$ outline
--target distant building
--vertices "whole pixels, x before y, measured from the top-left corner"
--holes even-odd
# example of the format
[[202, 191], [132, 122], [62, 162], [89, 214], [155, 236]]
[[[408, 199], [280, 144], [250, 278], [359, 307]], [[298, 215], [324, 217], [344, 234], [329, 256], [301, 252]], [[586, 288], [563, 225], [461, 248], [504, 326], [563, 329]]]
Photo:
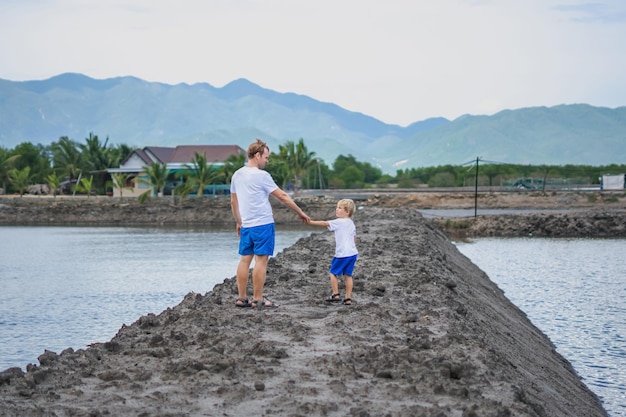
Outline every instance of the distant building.
[[603, 175], [601, 179], [601, 190], [621, 190], [625, 189], [625, 180], [626, 174], [619, 174], [617, 175]]
[[[189, 169], [196, 154], [205, 155], [207, 162], [215, 167], [222, 166], [229, 157], [245, 154], [244, 150], [236, 145], [180, 145], [174, 148], [150, 146], [139, 150], [135, 150], [122, 161], [119, 168], [107, 168], [108, 174], [122, 173], [128, 175], [127, 184], [128, 188], [122, 191], [122, 196], [138, 196], [148, 190], [149, 186], [141, 181], [137, 181], [141, 176], [145, 177], [144, 168], [155, 162], [166, 166], [170, 173], [163, 195], [170, 195], [173, 189], [179, 180], [175, 176]], [[228, 192], [229, 188], [226, 184], [212, 186], [213, 191], [219, 191]], [[114, 188], [113, 196], [119, 196], [121, 190]]]

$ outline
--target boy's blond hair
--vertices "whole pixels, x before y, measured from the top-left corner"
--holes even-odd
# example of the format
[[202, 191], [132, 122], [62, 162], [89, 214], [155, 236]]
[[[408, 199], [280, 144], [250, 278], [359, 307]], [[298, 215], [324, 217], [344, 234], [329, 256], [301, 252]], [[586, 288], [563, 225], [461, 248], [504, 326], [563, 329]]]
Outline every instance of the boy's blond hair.
[[351, 199], [342, 199], [338, 201], [337, 205], [345, 209], [351, 218], [355, 211], [355, 204], [353, 200]]

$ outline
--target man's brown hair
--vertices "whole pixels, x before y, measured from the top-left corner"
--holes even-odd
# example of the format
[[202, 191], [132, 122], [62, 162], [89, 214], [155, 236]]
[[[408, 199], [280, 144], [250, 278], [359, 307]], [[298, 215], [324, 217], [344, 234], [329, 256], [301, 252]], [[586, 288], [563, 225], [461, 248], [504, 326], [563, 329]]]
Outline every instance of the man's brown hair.
[[248, 155], [248, 159], [252, 159], [256, 153], [260, 152], [262, 155], [265, 149], [269, 149], [268, 145], [263, 141], [257, 138], [256, 141], [249, 145], [247, 155]]

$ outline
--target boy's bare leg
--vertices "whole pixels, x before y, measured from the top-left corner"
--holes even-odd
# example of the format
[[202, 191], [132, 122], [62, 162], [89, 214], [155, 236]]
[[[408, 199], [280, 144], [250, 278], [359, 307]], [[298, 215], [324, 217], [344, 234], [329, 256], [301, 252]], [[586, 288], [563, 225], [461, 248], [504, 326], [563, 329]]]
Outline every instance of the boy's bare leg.
[[347, 299], [352, 297], [353, 281], [353, 277], [351, 276], [346, 276], [348, 275], [344, 276], [345, 281], [345, 285], [346, 291], [345, 298]]
[[337, 276], [331, 273], [330, 274], [330, 281], [332, 292], [332, 294], [338, 294], [339, 292], [338, 285], [338, 281]]
[[254, 255], [247, 255], [245, 256], [241, 256], [236, 272], [238, 292], [239, 298], [243, 299], [247, 298], [247, 287], [249, 271], [250, 265]]
[[266, 279], [267, 267], [269, 255], [255, 255], [255, 262], [252, 273], [253, 289], [253, 300], [259, 301], [263, 300], [263, 294], [264, 284]]

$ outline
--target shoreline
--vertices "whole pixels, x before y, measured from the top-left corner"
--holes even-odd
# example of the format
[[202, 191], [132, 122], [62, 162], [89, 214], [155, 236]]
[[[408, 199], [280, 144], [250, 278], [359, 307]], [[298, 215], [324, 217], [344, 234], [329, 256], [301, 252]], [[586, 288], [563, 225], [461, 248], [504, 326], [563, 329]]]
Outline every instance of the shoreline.
[[[233, 302], [237, 295], [234, 277], [226, 280], [206, 294], [189, 293], [179, 304], [156, 315], [151, 313], [120, 329], [112, 340], [75, 351], [69, 348], [60, 353], [44, 352], [39, 358], [40, 365], [28, 365], [26, 373], [14, 368], [0, 372], [0, 398], [7, 416], [167, 415], [174, 416], [238, 415], [251, 414], [290, 416], [299, 415], [492, 416], [607, 416], [597, 396], [586, 387], [569, 362], [556, 352], [553, 345], [476, 265], [460, 253], [435, 223], [426, 220], [412, 208], [363, 205], [355, 216], [359, 237], [358, 280], [355, 275], [354, 305], [350, 307], [330, 305], [322, 300], [328, 291], [327, 266], [333, 251], [333, 234], [319, 232], [300, 240], [268, 262], [267, 296], [280, 301], [282, 307], [272, 311], [235, 308]], [[334, 206], [326, 204], [319, 207], [320, 212]]]
[[[528, 213], [506, 214], [480, 214], [475, 217], [428, 217], [428, 221], [434, 222], [453, 239], [469, 239], [475, 237], [561, 237], [626, 238], [626, 192], [575, 192], [555, 193], [486, 193], [480, 196], [479, 206], [481, 210], [528, 210]], [[154, 198], [143, 204], [139, 203], [136, 198], [88, 197], [32, 197], [0, 196], [0, 226], [18, 225], [57, 226], [69, 225], [100, 226], [106, 225], [137, 226], [233, 225], [228, 196], [219, 196], [187, 199], [180, 203], [175, 203], [171, 197]], [[475, 203], [474, 196], [469, 193], [416, 193], [407, 193], [367, 194], [355, 203], [360, 207], [408, 208], [416, 210], [431, 209], [471, 210]], [[335, 191], [327, 195], [294, 197], [298, 204], [314, 219], [326, 219], [334, 217], [334, 207], [342, 192]], [[276, 224], [301, 224], [296, 214], [272, 199]]]

